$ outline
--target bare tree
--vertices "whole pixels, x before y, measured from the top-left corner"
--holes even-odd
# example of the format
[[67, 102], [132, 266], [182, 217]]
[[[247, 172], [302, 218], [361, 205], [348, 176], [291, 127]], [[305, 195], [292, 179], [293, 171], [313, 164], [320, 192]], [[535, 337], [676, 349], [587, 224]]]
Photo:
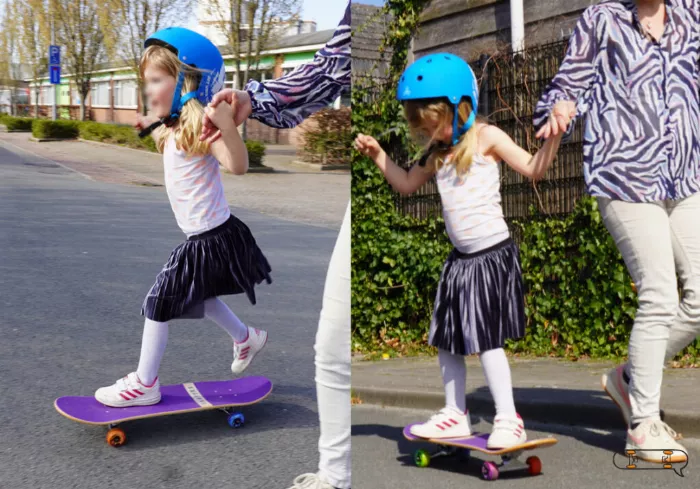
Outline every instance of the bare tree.
[[[201, 0], [205, 12], [213, 18], [213, 22], [226, 40], [233, 58], [235, 87], [240, 90], [248, 80], [252, 71], [258, 71], [262, 53], [274, 45], [282, 34], [284, 27], [289, 25], [290, 21], [299, 20], [300, 0]], [[244, 140], [247, 136], [247, 125], [244, 121], [242, 130]], [[245, 70], [242, 74], [241, 65], [245, 58]]]
[[[281, 30], [291, 20], [297, 20], [300, 7], [300, 0], [202, 0], [205, 12], [210, 16], [219, 31], [227, 41], [227, 45], [233, 58], [235, 84], [234, 88], [242, 89], [251, 72], [258, 70], [262, 52], [274, 45], [281, 34]], [[241, 66], [245, 59], [246, 67], [242, 74]]]
[[[144, 43], [148, 36], [161, 29], [179, 23], [191, 14], [193, 0], [105, 0], [108, 5], [100, 11], [100, 25], [105, 36], [104, 41], [107, 54], [110, 59], [120, 61], [137, 73]], [[147, 111], [143, 80], [137, 75], [138, 91], [142, 112], [145, 116]]]
[[16, 6], [14, 0], [6, 0], [5, 5], [5, 9], [0, 26], [0, 87], [5, 86], [9, 94], [10, 113], [16, 116], [17, 88], [20, 84], [21, 78], [21, 73], [18, 59], [15, 55], [19, 41], [19, 31], [16, 21]]
[[44, 0], [16, 0], [14, 5], [18, 21], [19, 61], [30, 66], [35, 93], [35, 116], [39, 118], [39, 102], [41, 83], [40, 79], [48, 71], [48, 51], [50, 31], [47, 20], [47, 6]]
[[55, 20], [54, 25], [57, 43], [65, 49], [65, 64], [67, 71], [71, 73], [81, 98], [80, 105], [80, 120], [85, 120], [85, 101], [90, 91], [92, 76], [99, 62], [103, 60], [104, 46], [104, 35], [100, 27], [98, 11], [105, 8], [103, 2], [99, 0], [49, 0], [50, 18]]

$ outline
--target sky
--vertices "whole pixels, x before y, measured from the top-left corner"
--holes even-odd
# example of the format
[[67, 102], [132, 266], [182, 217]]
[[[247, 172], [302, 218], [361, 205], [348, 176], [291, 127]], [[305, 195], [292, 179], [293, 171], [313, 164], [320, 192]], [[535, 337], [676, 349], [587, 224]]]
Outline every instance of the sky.
[[[302, 17], [303, 20], [311, 20], [317, 22], [317, 30], [335, 29], [342, 18], [349, 0], [302, 0], [303, 4]], [[368, 0], [371, 1], [379, 1], [377, 0]]]

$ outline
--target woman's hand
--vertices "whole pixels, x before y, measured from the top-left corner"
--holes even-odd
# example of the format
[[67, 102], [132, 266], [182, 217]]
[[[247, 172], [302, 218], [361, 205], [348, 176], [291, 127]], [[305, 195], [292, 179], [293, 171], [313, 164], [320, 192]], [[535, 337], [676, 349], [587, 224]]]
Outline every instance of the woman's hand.
[[139, 131], [141, 131], [149, 126], [159, 120], [157, 117], [151, 116], [145, 116], [137, 112], [135, 124], [133, 124], [135, 128]]
[[358, 151], [363, 154], [369, 157], [376, 162], [380, 155], [382, 154], [383, 150], [376, 139], [370, 136], [359, 134], [355, 141], [355, 146]]
[[[236, 127], [240, 126], [252, 113], [252, 105], [250, 96], [246, 91], [242, 91], [229, 89], [224, 89], [216, 94], [208, 106], [216, 108], [222, 102], [229, 104], [233, 109], [233, 122]], [[200, 137], [202, 141], [209, 139], [210, 144], [221, 136], [218, 130], [218, 126], [213, 123], [205, 111], [202, 122], [202, 133]]]
[[542, 138], [547, 139], [551, 136], [556, 136], [560, 133], [564, 134], [567, 130], [569, 125], [577, 113], [576, 105], [573, 101], [563, 100], [555, 104], [546, 123], [539, 130], [536, 135], [537, 138]]

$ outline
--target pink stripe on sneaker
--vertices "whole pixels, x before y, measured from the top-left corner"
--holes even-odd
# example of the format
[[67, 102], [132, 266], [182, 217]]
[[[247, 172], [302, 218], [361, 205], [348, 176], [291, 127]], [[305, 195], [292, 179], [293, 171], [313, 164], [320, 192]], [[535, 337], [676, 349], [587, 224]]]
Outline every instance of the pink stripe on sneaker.
[[122, 393], [119, 394], [124, 400], [129, 401], [130, 399], [130, 398], [126, 396]]
[[143, 392], [140, 391], [136, 389], [135, 388], [133, 392], [139, 395], [140, 396], [144, 395]]

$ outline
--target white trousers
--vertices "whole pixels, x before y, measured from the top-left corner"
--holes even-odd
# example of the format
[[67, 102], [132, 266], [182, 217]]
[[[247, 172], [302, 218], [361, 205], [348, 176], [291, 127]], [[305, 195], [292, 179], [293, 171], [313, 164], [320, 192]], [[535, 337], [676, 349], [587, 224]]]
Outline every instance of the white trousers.
[[335, 487], [342, 489], [349, 489], [351, 485], [351, 356], [350, 352], [351, 296], [351, 213], [349, 203], [331, 258], [325, 283], [323, 300], [315, 346], [316, 384], [320, 424], [319, 450], [320, 454], [319, 469], [321, 478]]
[[[635, 203], [599, 198], [598, 203], [605, 225], [614, 239], [638, 291], [639, 304], [629, 342], [630, 398], [633, 424], [646, 419], [659, 419], [661, 386], [664, 364], [700, 335], [700, 193], [681, 200], [649, 203]], [[683, 290], [680, 302], [677, 290], [677, 275], [681, 282]]]

